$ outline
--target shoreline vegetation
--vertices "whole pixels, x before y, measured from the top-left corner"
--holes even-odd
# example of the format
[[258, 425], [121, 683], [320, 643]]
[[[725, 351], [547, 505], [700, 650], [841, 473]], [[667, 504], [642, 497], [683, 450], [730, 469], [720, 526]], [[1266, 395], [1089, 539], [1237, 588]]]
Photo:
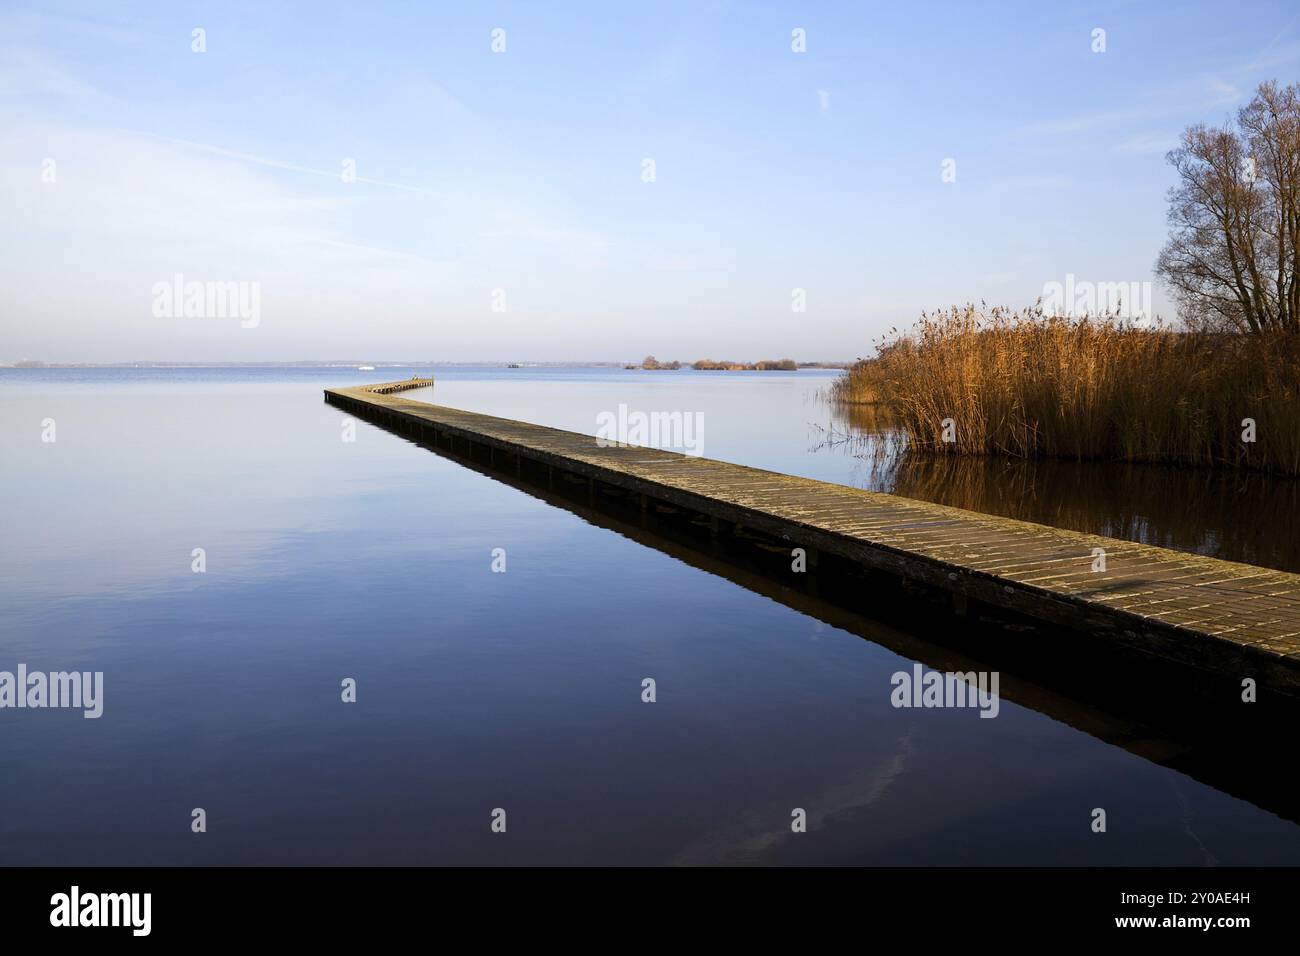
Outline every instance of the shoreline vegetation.
[[697, 360], [691, 367], [696, 370], [749, 370], [766, 371], [770, 370], [783, 371], [792, 371], [797, 370], [799, 366], [791, 359], [786, 358], [777, 360], [761, 360], [754, 363], [742, 363], [727, 361], [717, 361], [710, 359]]
[[[858, 361], [832, 388], [832, 397], [882, 412], [892, 421], [893, 446], [922, 453], [1147, 462], [1243, 469], [1300, 477], [1300, 83], [1282, 87], [1272, 81], [1261, 84], [1232, 124], [1189, 126], [1167, 158], [1178, 178], [1168, 195], [1170, 235], [1154, 266], [1178, 307], [1179, 330], [1120, 316], [1149, 316], [1149, 310], [1120, 302], [1054, 302], [1019, 311], [970, 305], [926, 316], [908, 334], [880, 340], [873, 358]], [[1123, 288], [1124, 283], [1101, 283], [1102, 289]]]
[[[688, 366], [695, 370], [720, 371], [793, 371], [803, 368], [826, 368], [849, 367], [835, 363], [797, 363], [792, 359], [766, 359], [748, 363], [732, 361], [721, 361], [705, 358], [692, 363]], [[647, 356], [640, 365], [626, 364], [625, 369], [662, 370], [678, 370], [686, 366], [680, 361], [661, 363], [653, 356]]]
[[1045, 314], [1040, 307], [1018, 311], [969, 305], [923, 316], [912, 331], [878, 345], [876, 357], [859, 360], [830, 386], [831, 399], [856, 409], [855, 420], [893, 431], [905, 449], [926, 454], [1139, 462], [1247, 469], [1300, 477], [1300, 333], [1249, 334], [1146, 327], [1109, 316], [1065, 317]]

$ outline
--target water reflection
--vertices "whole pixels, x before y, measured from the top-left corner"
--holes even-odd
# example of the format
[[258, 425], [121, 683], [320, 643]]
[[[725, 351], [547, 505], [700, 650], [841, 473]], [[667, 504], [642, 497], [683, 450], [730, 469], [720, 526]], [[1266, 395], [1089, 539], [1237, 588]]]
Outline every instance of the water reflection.
[[[721, 554], [691, 526], [641, 529], [640, 518], [580, 499], [565, 506], [417, 448], [393, 433], [360, 422], [354, 443], [340, 441], [340, 412], [321, 400], [322, 388], [428, 370], [0, 370], [0, 518], [9, 542], [0, 552], [0, 665], [105, 672], [105, 716], [25, 710], [0, 716], [0, 864], [655, 864], [675, 862], [1201, 865], [1207, 847], [1220, 864], [1293, 864], [1300, 859], [1300, 827], [1279, 757], [1294, 719], [1273, 722], [1282, 739], [1268, 750], [1266, 710], [1249, 708], [1257, 727], [1202, 729], [1171, 681], [1135, 683], [1127, 668], [1089, 674], [1090, 653], [1066, 648], [1057, 635], [976, 627], [862, 580], [800, 592], [764, 575], [765, 562], [790, 557], [724, 540]], [[616, 405], [706, 412], [708, 456], [844, 484], [867, 460], [809, 449], [809, 422], [832, 424], [826, 406], [804, 400], [827, 377], [794, 373], [652, 373], [581, 369], [439, 369], [439, 402], [581, 430]], [[1002, 710], [995, 721], [958, 709], [894, 709], [890, 676], [918, 662], [943, 670], [1002, 670]], [[1114, 839], [1097, 840], [1085, 810], [1103, 805], [1126, 821]], [[1035, 648], [1063, 657], [1047, 680], [1025, 669]], [[201, 802], [218, 825], [195, 841], [188, 812]], [[510, 839], [489, 832], [486, 812], [509, 807]], [[343, 675], [359, 679], [359, 704], [342, 705], [338, 691]], [[808, 809], [809, 834], [789, 833], [792, 806]], [[43, 417], [59, 419], [58, 445], [39, 441]], [[509, 574], [490, 571], [491, 548], [509, 549]], [[643, 677], [658, 680], [659, 703], [641, 703]], [[191, 572], [191, 548], [207, 548], [208, 573]]]
[[[640, 508], [639, 497], [608, 486], [595, 491], [586, 482], [554, 480], [518, 467], [512, 458], [495, 465], [490, 456], [467, 447], [455, 452], [375, 415], [357, 415], [425, 449], [621, 535], [936, 670], [949, 672], [996, 671], [1002, 675], [1001, 696], [1159, 765], [1169, 767], [1293, 821], [1300, 821], [1300, 794], [1276, 771], [1274, 755], [1289, 742], [1296, 713], [1292, 702], [1274, 700], [1246, 709], [1236, 704], [1237, 677], [1197, 672], [1098, 640], [988, 609], [957, 619], [945, 596], [898, 584], [895, 578], [823, 559], [819, 567], [797, 577], [786, 573], [789, 544], [749, 529], [718, 535], [707, 520], [664, 503], [651, 510]], [[776, 811], [754, 813], [680, 851], [676, 863], [735, 861], [759, 855], [780, 834], [754, 822], [782, 818]], [[912, 749], [910, 729], [897, 740], [898, 750], [881, 765], [863, 769], [851, 784], [835, 786], [818, 800], [825, 812], [866, 807], [887, 791]], [[915, 463], [898, 459], [895, 466], [904, 473]]]
[[1114, 462], [935, 457], [915, 454], [899, 446], [886, 415], [876, 406], [834, 406], [835, 429], [823, 436], [822, 448], [840, 447], [859, 457], [862, 464], [854, 480], [865, 487], [946, 505], [1293, 572], [1300, 572], [1300, 480], [1249, 473]]

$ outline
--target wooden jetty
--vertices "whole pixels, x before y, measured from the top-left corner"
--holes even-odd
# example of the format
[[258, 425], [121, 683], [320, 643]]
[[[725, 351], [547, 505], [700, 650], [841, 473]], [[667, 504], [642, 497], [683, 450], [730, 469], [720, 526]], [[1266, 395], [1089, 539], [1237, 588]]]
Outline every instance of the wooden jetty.
[[609, 493], [636, 497], [643, 509], [662, 503], [706, 517], [719, 534], [748, 528], [805, 550], [811, 569], [820, 561], [844, 561], [951, 594], [954, 612], [964, 614], [972, 601], [1051, 624], [1093, 634], [1148, 655], [1207, 670], [1300, 698], [1300, 575], [1035, 524], [713, 460], [635, 446], [604, 443], [592, 436], [416, 401], [394, 393], [432, 383], [424, 380], [325, 390], [326, 402], [458, 454], [483, 456], [496, 467], [544, 475], [547, 481], [584, 482], [591, 495]]
[[392, 394], [432, 386], [435, 381], [431, 378], [420, 378], [414, 376], [410, 379], [401, 381], [362, 387], [367, 391], [374, 394]]

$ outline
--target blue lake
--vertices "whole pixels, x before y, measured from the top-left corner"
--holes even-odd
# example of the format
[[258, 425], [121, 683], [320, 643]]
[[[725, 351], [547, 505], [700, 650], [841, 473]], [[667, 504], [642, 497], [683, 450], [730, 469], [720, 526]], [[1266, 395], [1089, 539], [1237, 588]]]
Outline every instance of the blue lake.
[[[323, 387], [405, 378], [428, 368], [0, 370], [0, 670], [103, 671], [103, 717], [91, 720], [74, 710], [0, 710], [0, 864], [656, 864], [695, 863], [980, 864], [1300, 864], [1300, 827], [1228, 786], [1213, 786], [1041, 708], [1004, 700], [996, 720], [965, 709], [894, 709], [890, 676], [913, 665], [869, 618], [852, 633], [360, 421], [346, 442], [347, 416], [322, 402]], [[939, 498], [1294, 569], [1290, 542], [1225, 530], [1279, 523], [1270, 504], [1292, 484], [1233, 498], [1208, 530], [1162, 513], [1095, 505], [1096, 469], [1025, 479], [1021, 472], [982, 473], [976, 492], [891, 471], [836, 437], [851, 427], [819, 397], [834, 373], [715, 373], [533, 368], [434, 368], [437, 385], [409, 397], [585, 432], [616, 407], [701, 414], [704, 455], [826, 480]], [[808, 833], [791, 833], [792, 808], [807, 810]], [[1091, 832], [1091, 810], [1107, 810], [1108, 832]], [[191, 832], [192, 809], [206, 810], [207, 833]], [[507, 811], [507, 833], [491, 832], [493, 809]], [[341, 701], [343, 679], [356, 680], [357, 702]], [[641, 701], [645, 677], [656, 680], [657, 701]], [[1201, 479], [1146, 479], [1140, 471], [1123, 486]], [[491, 570], [496, 548], [507, 553], [506, 573]], [[204, 549], [206, 572], [192, 571], [194, 549]], [[1230, 496], [1215, 484], [1202, 493], [1221, 503]], [[1045, 501], [1041, 480], [1065, 490]], [[57, 440], [41, 441], [51, 418]]]

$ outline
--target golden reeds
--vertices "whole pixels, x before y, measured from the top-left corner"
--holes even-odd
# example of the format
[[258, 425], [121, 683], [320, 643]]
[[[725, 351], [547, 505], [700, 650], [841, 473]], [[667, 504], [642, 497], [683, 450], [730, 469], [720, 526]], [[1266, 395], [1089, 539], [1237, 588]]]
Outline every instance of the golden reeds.
[[1159, 327], [1143, 328], [1106, 316], [1078, 319], [1045, 315], [1040, 309], [1014, 311], [966, 306], [923, 317], [910, 333], [879, 345], [876, 357], [856, 363], [832, 388], [833, 397], [843, 402], [880, 404], [913, 449], [943, 454], [1119, 460], [1246, 468], [1300, 476], [1300, 336], [1190, 333]]

